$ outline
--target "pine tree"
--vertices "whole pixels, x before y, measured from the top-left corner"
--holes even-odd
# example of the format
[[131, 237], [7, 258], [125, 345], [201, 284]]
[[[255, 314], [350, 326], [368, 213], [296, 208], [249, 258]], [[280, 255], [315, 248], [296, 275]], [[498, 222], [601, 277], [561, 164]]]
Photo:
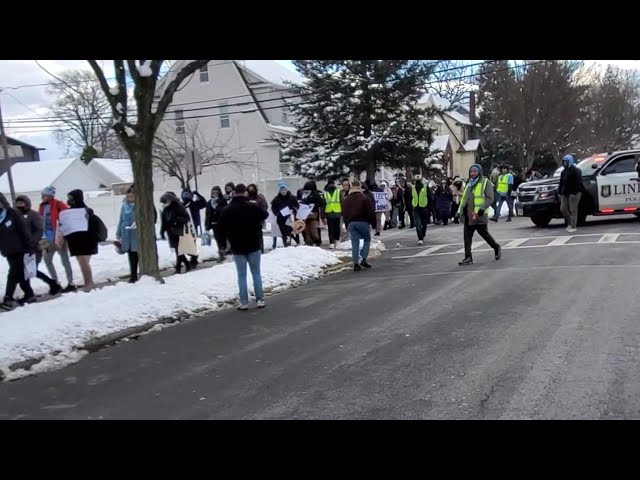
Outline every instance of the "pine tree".
[[307, 81], [301, 85], [296, 85], [302, 96], [290, 104], [298, 134], [292, 139], [280, 139], [283, 150], [283, 161], [291, 161], [297, 173], [320, 178], [340, 174], [367, 172], [367, 179], [374, 179], [377, 169], [382, 166], [393, 168], [421, 165], [428, 154], [428, 148], [432, 141], [432, 129], [427, 125], [434, 112], [416, 108], [416, 104], [426, 90], [425, 85], [435, 66], [422, 61], [392, 60], [346, 60], [336, 61], [314, 60], [301, 60], [292, 62]]

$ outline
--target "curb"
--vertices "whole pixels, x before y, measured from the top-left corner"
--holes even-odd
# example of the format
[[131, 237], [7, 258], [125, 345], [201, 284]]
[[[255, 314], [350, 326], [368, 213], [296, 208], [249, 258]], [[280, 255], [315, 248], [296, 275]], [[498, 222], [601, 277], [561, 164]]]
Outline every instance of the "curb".
[[[127, 338], [134, 338], [147, 332], [159, 325], [165, 325], [182, 322], [189, 319], [208, 313], [212, 313], [216, 311], [209, 308], [203, 308], [190, 312], [177, 312], [171, 317], [165, 317], [140, 325], [122, 330], [91, 340], [83, 345], [76, 347], [74, 351], [86, 351], [89, 353], [94, 353], [104, 348], [114, 345]], [[35, 365], [41, 362], [46, 356], [41, 356], [17, 362], [8, 366], [8, 370], [12, 372], [23, 369], [28, 370]], [[320, 277], [331, 275], [346, 269], [350, 264], [349, 260], [345, 261], [343, 259], [340, 263], [324, 269], [320, 273]], [[0, 382], [4, 382], [6, 374], [0, 370]], [[274, 290], [271, 288], [266, 288], [264, 294], [270, 294]], [[55, 351], [50, 356], [57, 356], [62, 351]], [[309, 281], [304, 283], [309, 283], [314, 279], [310, 277]], [[221, 307], [224, 303], [218, 305]]]

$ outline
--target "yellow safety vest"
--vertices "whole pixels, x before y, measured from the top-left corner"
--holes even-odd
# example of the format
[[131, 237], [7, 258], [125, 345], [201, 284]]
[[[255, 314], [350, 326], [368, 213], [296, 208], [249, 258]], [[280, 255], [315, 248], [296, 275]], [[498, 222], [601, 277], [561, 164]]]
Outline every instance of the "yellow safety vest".
[[[488, 180], [485, 177], [482, 182], [478, 182], [475, 186], [473, 192], [474, 211], [477, 213], [482, 207], [485, 203], [485, 198], [484, 194]], [[458, 210], [458, 214], [462, 214], [463, 208], [467, 201], [468, 195], [469, 184], [467, 184], [464, 191]], [[485, 211], [484, 216], [489, 214]]]
[[329, 192], [324, 192], [325, 199], [326, 203], [325, 209], [325, 213], [341, 213], [340, 190], [336, 188], [333, 192], [333, 194]]
[[506, 173], [508, 174], [500, 175], [498, 179], [497, 191], [500, 193], [507, 193], [508, 191], [508, 185], [509, 185], [508, 181], [509, 177], [512, 174]]
[[416, 187], [412, 184], [412, 205], [414, 208], [418, 207], [425, 208], [428, 204], [427, 185], [423, 185], [423, 187], [419, 194], [418, 193]]

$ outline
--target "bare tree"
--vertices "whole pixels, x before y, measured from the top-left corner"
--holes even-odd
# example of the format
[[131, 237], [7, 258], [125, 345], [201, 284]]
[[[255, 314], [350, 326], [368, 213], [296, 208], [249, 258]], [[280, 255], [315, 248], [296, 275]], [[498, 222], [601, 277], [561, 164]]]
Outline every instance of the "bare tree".
[[87, 164], [93, 157], [103, 157], [118, 158], [123, 156], [124, 150], [111, 126], [112, 119], [111, 108], [101, 89], [99, 82], [91, 72], [80, 70], [69, 70], [60, 74], [48, 87], [48, 93], [56, 97], [50, 109], [51, 112], [62, 126], [55, 133], [58, 144], [67, 146], [69, 150], [80, 150], [83, 154], [83, 159]]
[[443, 60], [438, 63], [426, 87], [428, 93], [436, 95], [449, 101], [452, 109], [455, 105], [465, 103], [469, 97], [469, 92], [473, 85], [468, 79], [473, 72], [473, 68], [463, 60]]
[[253, 166], [250, 162], [240, 159], [236, 154], [237, 149], [227, 148], [234, 135], [226, 135], [226, 140], [220, 139], [220, 133], [211, 141], [206, 138], [199, 127], [198, 121], [186, 121], [184, 128], [184, 133], [176, 133], [173, 128], [165, 128], [158, 131], [154, 142], [153, 153], [154, 166], [167, 175], [179, 179], [182, 189], [190, 189], [190, 182], [193, 178], [192, 169], [185, 164], [185, 155], [187, 151], [192, 150], [197, 151], [202, 159], [203, 168], [226, 165], [240, 168]]
[[[111, 109], [113, 120], [112, 126], [120, 142], [126, 149], [132, 164], [137, 196], [136, 201], [136, 211], [138, 232], [140, 237], [140, 261], [142, 274], [150, 275], [162, 282], [159, 269], [154, 220], [153, 189], [153, 142], [158, 129], [177, 89], [198, 69], [208, 64], [209, 60], [194, 60], [177, 63], [169, 71], [160, 91], [156, 92], [159, 75], [164, 60], [114, 60], [116, 84], [111, 86], [97, 60], [88, 60], [98, 80]], [[134, 120], [129, 112], [128, 103], [129, 92], [126, 83], [127, 69], [134, 85], [133, 94], [137, 114]], [[155, 94], [159, 94], [159, 101], [154, 103]]]

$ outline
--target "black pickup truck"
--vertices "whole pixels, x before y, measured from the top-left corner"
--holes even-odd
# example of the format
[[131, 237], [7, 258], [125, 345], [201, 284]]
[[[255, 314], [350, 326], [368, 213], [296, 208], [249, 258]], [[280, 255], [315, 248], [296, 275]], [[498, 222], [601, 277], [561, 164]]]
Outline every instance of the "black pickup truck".
[[[584, 159], [576, 164], [581, 171], [586, 192], [581, 198], [578, 210], [578, 225], [584, 225], [587, 215], [605, 215], [634, 214], [640, 217], [640, 180], [636, 169], [640, 158], [640, 149], [600, 154]], [[562, 218], [558, 188], [562, 169], [558, 169], [552, 178], [524, 183], [518, 187], [516, 206], [517, 215], [529, 217], [537, 227], [546, 227], [553, 218]]]

